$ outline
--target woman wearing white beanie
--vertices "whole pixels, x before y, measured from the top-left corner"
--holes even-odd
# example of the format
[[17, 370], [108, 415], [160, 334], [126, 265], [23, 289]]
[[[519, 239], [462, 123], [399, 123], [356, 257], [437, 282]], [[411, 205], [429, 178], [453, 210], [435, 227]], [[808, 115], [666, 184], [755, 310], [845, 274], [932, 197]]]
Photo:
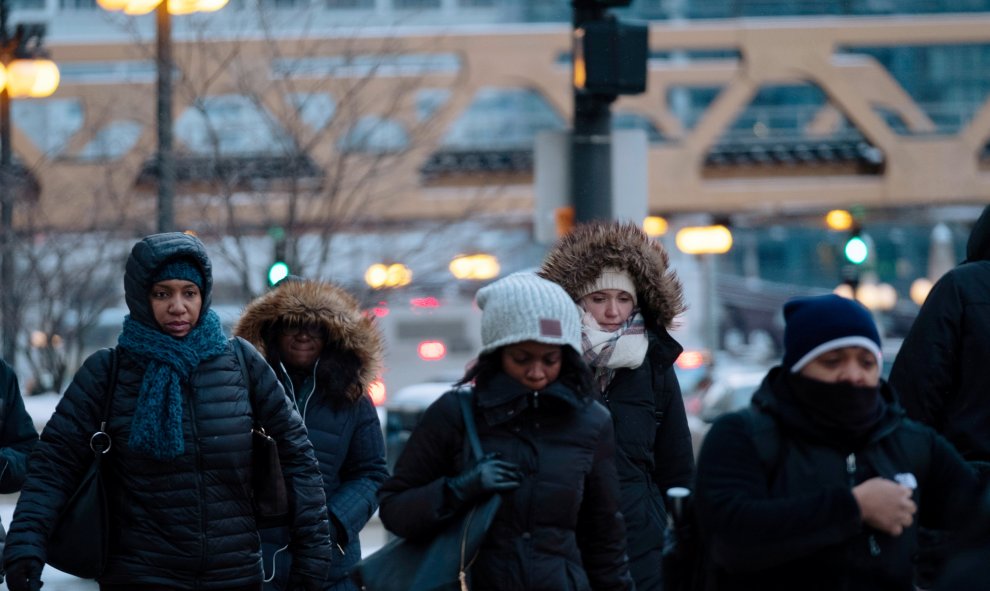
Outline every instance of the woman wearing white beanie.
[[561, 285], [582, 308], [582, 353], [594, 372], [597, 389], [612, 414], [618, 447], [616, 462], [620, 479], [622, 509], [627, 524], [630, 567], [638, 591], [659, 591], [663, 587], [661, 567], [664, 532], [667, 521], [663, 490], [690, 486], [694, 470], [693, 450], [680, 388], [672, 366], [683, 348], [667, 333], [675, 318], [684, 308], [680, 282], [669, 268], [666, 250], [632, 223], [598, 222], [579, 226], [559, 241], [546, 256], [539, 274]]
[[626, 559], [625, 528], [619, 506], [613, 429], [607, 410], [594, 401], [591, 378], [580, 354], [580, 322], [577, 307], [560, 287], [531, 273], [516, 273], [480, 289], [476, 300], [482, 311], [482, 349], [478, 359], [458, 385], [473, 385], [473, 411], [485, 456], [480, 461], [466, 462], [463, 424], [456, 390], [446, 393], [427, 409], [379, 494], [381, 519], [387, 529], [404, 538], [424, 538], [436, 532], [457, 512], [492, 494], [501, 494], [504, 499], [470, 572], [470, 589], [549, 591], [632, 590], [633, 586]]

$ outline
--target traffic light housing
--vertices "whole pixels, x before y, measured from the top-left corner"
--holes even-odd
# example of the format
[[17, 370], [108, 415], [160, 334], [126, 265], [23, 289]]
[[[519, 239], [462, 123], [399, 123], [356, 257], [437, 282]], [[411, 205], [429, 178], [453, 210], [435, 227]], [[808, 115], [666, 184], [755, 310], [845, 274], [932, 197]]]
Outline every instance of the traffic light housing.
[[280, 228], [269, 231], [273, 239], [273, 262], [269, 267], [267, 271], [267, 278], [269, 287], [274, 286], [280, 281], [284, 279], [291, 274], [291, 269], [287, 262], [286, 249], [286, 240], [284, 231]]
[[[620, 20], [612, 15], [607, 15], [600, 19], [586, 21], [574, 30], [573, 65], [573, 83], [576, 88], [594, 94], [617, 96], [643, 93], [646, 89], [648, 51], [648, 24], [641, 22]], [[618, 5], [613, 3], [600, 3], [604, 5]]]

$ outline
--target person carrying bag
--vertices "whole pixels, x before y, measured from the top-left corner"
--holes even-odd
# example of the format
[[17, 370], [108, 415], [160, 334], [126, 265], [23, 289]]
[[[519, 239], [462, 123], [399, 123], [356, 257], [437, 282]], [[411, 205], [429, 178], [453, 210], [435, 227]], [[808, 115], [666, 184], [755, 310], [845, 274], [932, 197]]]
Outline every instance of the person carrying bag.
[[[594, 399], [591, 376], [580, 354], [580, 323], [576, 306], [560, 287], [531, 273], [516, 273], [493, 283], [478, 291], [477, 302], [482, 311], [482, 349], [478, 359], [456, 386], [473, 385], [474, 397], [471, 409], [485, 453], [478, 461], [465, 442], [460, 428], [463, 399], [456, 389], [444, 394], [427, 409], [379, 493], [381, 521], [390, 532], [411, 541], [434, 539], [463, 514], [495, 494], [502, 501], [459, 588], [476, 591], [508, 589], [630, 591], [633, 587], [627, 564], [624, 521], [619, 510], [614, 437], [608, 411]], [[451, 589], [450, 579], [425, 577], [423, 588]]]

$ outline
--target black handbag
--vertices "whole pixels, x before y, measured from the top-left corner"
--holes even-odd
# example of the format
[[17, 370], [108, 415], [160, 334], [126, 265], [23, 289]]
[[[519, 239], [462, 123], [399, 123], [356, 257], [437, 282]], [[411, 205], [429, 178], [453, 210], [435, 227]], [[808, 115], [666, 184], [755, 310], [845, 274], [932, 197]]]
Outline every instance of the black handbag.
[[[256, 523], [259, 528], [267, 528], [288, 525], [290, 516], [288, 496], [276, 442], [271, 436], [267, 435], [261, 422], [255, 418], [252, 430], [252, 479], [253, 503]], [[233, 346], [249, 395], [253, 409], [254, 391], [240, 341], [234, 338]]]
[[[469, 569], [478, 555], [483, 541], [502, 502], [500, 494], [493, 495], [471, 506], [455, 517], [433, 538], [426, 540], [395, 539], [359, 562], [351, 573], [360, 587], [368, 591], [410, 591], [469, 590]], [[465, 427], [465, 433], [475, 459], [484, 457], [471, 409], [472, 391], [463, 388], [458, 394]]]
[[98, 430], [91, 435], [89, 445], [93, 453], [93, 460], [76, 490], [67, 501], [55, 523], [48, 540], [46, 562], [56, 569], [81, 578], [92, 579], [102, 575], [108, 559], [109, 513], [102, 464], [103, 457], [110, 449], [112, 441], [106, 430], [117, 379], [117, 353], [114, 347], [111, 351], [111, 364], [101, 423]]

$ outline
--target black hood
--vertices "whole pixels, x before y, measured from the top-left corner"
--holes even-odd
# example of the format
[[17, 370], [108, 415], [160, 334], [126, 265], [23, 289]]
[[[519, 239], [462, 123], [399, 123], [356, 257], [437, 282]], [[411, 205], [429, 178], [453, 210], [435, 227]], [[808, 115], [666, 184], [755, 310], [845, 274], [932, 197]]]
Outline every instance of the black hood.
[[972, 228], [967, 244], [966, 255], [966, 262], [970, 262], [982, 260], [990, 260], [990, 205], [987, 205]]
[[210, 309], [213, 282], [212, 273], [212, 266], [203, 243], [194, 236], [178, 232], [149, 235], [134, 245], [125, 266], [124, 283], [125, 299], [131, 318], [157, 330], [158, 325], [151, 310], [149, 295], [154, 273], [165, 262], [178, 258], [185, 258], [197, 264], [203, 277], [201, 319]]

